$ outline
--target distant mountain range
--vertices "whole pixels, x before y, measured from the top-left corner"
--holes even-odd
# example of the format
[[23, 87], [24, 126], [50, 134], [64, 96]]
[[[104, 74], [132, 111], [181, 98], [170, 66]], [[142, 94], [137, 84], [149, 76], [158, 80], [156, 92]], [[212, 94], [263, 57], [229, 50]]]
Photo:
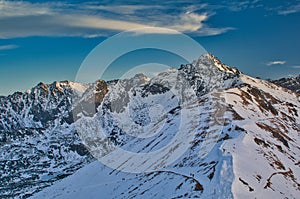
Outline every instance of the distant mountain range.
[[[282, 79], [270, 82], [247, 76], [238, 70], [228, 66], [210, 54], [204, 54], [192, 63], [160, 73], [151, 79], [139, 74], [129, 79], [111, 81], [107, 82], [100, 80], [90, 84], [85, 84], [66, 81], [45, 84], [41, 83], [24, 93], [18, 92], [6, 97], [0, 97], [0, 198], [158, 198], [298, 198], [300, 191], [300, 146], [300, 120], [299, 81], [300, 77]], [[147, 153], [161, 149], [168, 144], [177, 133], [183, 130], [189, 133], [178, 140], [191, 139], [185, 152], [168, 166], [153, 171], [137, 173], [123, 171], [129, 168], [137, 171], [142, 168], [158, 166], [155, 160], [159, 154], [152, 156], [153, 161], [147, 162], [141, 159], [133, 164], [120, 160], [116, 170], [97, 162], [90, 152], [98, 150], [100, 154], [111, 146], [99, 145], [103, 140], [94, 133], [97, 126], [102, 127], [106, 134], [109, 144], [137, 153]], [[155, 133], [150, 137], [139, 138], [128, 134], [141, 133], [144, 129]], [[167, 161], [170, 151], [164, 157]]]
[[295, 92], [300, 93], [300, 73], [298, 76], [294, 77], [286, 78], [282, 78], [278, 80], [272, 80], [271, 82], [278, 85], [291, 90]]

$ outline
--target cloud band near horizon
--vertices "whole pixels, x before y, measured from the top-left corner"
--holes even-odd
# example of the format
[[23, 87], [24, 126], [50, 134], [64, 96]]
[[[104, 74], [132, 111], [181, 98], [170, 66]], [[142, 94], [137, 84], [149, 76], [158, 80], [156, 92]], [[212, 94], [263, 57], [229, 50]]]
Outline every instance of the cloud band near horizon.
[[116, 32], [133, 29], [152, 26], [153, 27], [163, 27], [172, 29], [186, 33], [192, 33], [198, 35], [216, 35], [221, 34], [233, 29], [232, 27], [223, 27], [219, 28], [207, 26], [206, 21], [215, 13], [206, 11], [196, 11], [189, 7], [179, 7], [175, 5], [174, 9], [172, 14], [162, 6], [144, 5], [95, 5], [95, 3], [83, 3], [77, 4], [50, 2], [38, 3], [34, 3], [22, 1], [2, 1], [0, 3], [0, 28], [0, 38], [13, 38], [35, 36], [72, 36], [89, 37], [108, 36]]

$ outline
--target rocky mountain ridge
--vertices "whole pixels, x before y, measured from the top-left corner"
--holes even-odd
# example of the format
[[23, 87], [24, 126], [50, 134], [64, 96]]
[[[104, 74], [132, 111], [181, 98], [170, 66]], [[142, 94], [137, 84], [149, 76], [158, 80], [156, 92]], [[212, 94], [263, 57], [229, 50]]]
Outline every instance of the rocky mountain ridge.
[[287, 78], [283, 78], [276, 80], [272, 80], [271, 82], [280, 86], [291, 90], [295, 92], [300, 93], [300, 73], [298, 76], [294, 77]]
[[[244, 75], [239, 71], [224, 64], [211, 54], [205, 54], [191, 64], [183, 65], [177, 70], [173, 69], [161, 73], [150, 79], [141, 74], [130, 79], [110, 82], [98, 81], [91, 84], [81, 84], [68, 81], [58, 82], [48, 85], [41, 83], [24, 93], [16, 93], [10, 96], [0, 98], [0, 137], [1, 141], [0, 168], [0, 192], [3, 198], [17, 197], [24, 198], [31, 196], [38, 198], [84, 198], [92, 194], [109, 198], [139, 198], [143, 197], [158, 198], [191, 198], [203, 197], [226, 198], [281, 197], [296, 198], [299, 191], [299, 145], [299, 108], [298, 95], [271, 83]], [[186, 128], [192, 138], [191, 144], [180, 158], [164, 169], [147, 173], [134, 174], [113, 170], [103, 165], [97, 166], [88, 150], [100, 149], [89, 144], [85, 147], [86, 141], [95, 141], [91, 129], [94, 125], [103, 126], [109, 140], [115, 145], [131, 151], [145, 153], [163, 148], [180, 130], [180, 123], [184, 122], [181, 117], [186, 113], [194, 113], [193, 117], [187, 117]], [[142, 139], [129, 136], [126, 126], [151, 132], [159, 132], [151, 137], [144, 133]], [[88, 188], [80, 187], [78, 183], [84, 179], [84, 175], [98, 176]], [[77, 133], [79, 123], [85, 134]], [[106, 178], [113, 178], [107, 184], [102, 180]], [[183, 106], [185, 101], [190, 102], [189, 106]], [[163, 191], [159, 187], [164, 187], [169, 192]], [[156, 115], [163, 115], [162, 119]], [[122, 182], [125, 178], [127, 183]]]

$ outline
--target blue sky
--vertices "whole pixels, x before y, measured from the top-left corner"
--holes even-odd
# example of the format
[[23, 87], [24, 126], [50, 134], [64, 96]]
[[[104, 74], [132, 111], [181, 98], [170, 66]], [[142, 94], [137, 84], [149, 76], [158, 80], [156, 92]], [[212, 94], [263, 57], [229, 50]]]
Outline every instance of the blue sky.
[[[123, 31], [147, 26], [164, 27], [177, 30], [188, 35], [197, 41], [209, 52], [213, 53], [225, 63], [238, 68], [247, 74], [264, 78], [277, 78], [292, 75], [300, 74], [299, 38], [300, 32], [300, 1], [274, 1], [270, 0], [238, 1], [219, 1], [213, 0], [207, 1], [195, 0], [175, 1], [171, 0], [161, 1], [87, 1], [4, 1], [0, 0], [0, 95], [6, 95], [18, 91], [24, 91], [42, 81], [48, 83], [67, 79], [74, 80], [81, 63], [92, 49], [101, 42], [113, 35]], [[133, 59], [127, 59], [126, 64], [121, 59], [114, 64], [115, 72], [111, 70], [109, 78], [118, 78], [119, 72], [139, 62], [135, 59], [144, 59], [150, 53], [137, 51], [135, 56], [129, 54]], [[167, 63], [178, 66], [182, 60], [175, 58]], [[153, 56], [158, 52], [152, 51]]]

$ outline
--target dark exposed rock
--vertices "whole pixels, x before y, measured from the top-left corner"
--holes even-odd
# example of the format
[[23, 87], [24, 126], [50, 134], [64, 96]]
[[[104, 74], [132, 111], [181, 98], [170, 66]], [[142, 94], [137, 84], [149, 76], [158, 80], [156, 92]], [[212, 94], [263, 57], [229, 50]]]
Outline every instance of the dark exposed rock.
[[271, 80], [271, 82], [280, 86], [288, 89], [293, 91], [297, 93], [300, 93], [300, 73], [298, 76], [289, 78], [283, 78], [276, 80]]

